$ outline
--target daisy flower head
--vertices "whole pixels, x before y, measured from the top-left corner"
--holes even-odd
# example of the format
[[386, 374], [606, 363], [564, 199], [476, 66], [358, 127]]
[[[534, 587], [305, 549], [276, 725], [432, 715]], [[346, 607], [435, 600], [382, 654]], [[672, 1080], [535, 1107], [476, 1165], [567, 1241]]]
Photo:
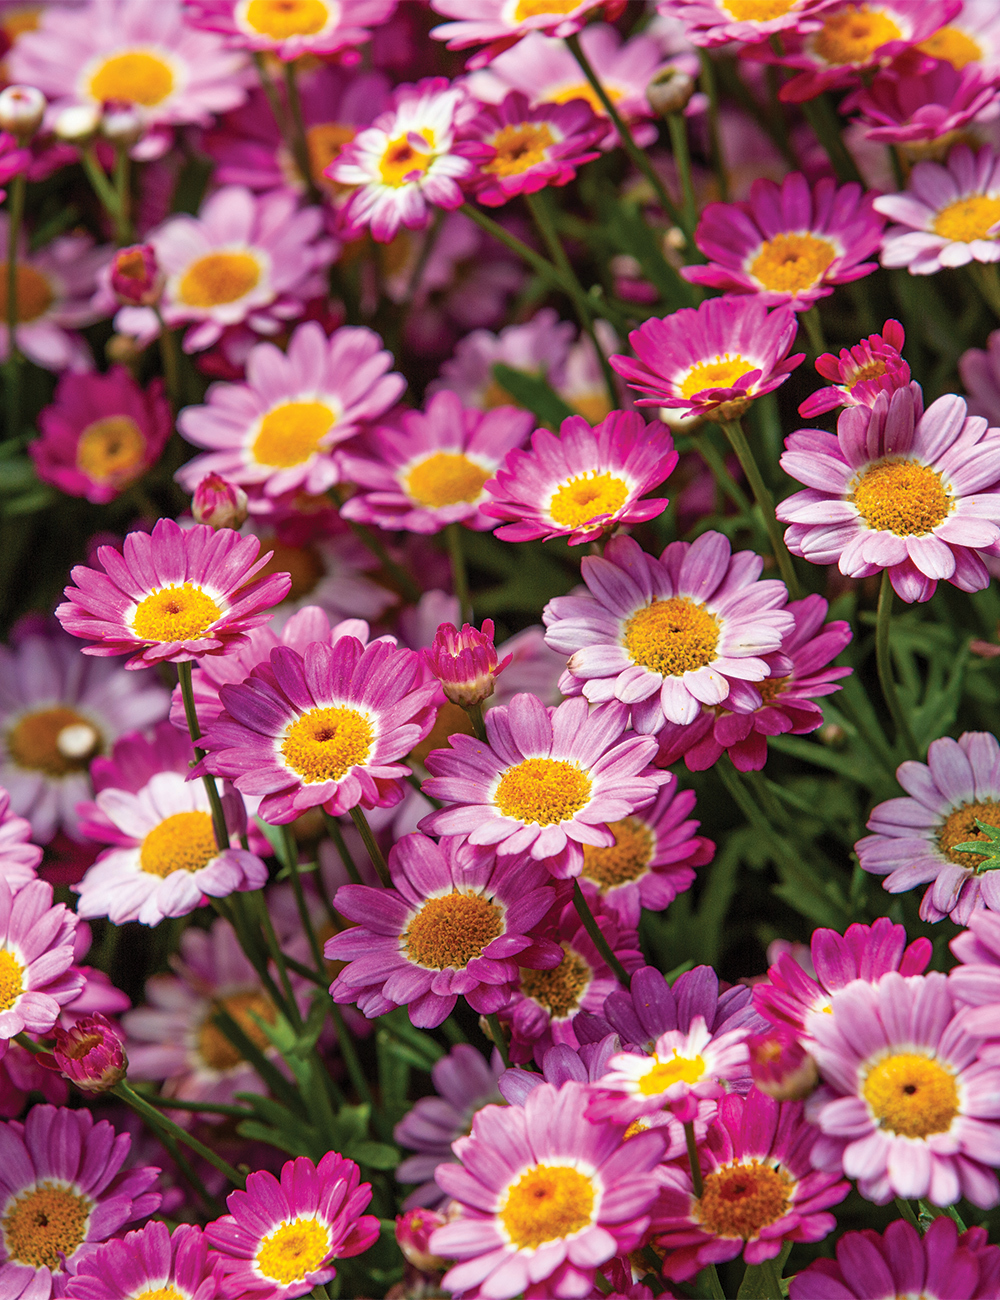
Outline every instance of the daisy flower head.
[[425, 764], [432, 777], [422, 786], [426, 794], [451, 804], [424, 817], [420, 829], [439, 835], [468, 835], [470, 844], [494, 847], [501, 856], [526, 853], [535, 861], [545, 861], [553, 875], [564, 878], [581, 874], [584, 844], [609, 847], [615, 839], [607, 824], [624, 818], [651, 803], [669, 775], [648, 765], [657, 745], [651, 737], [625, 734], [627, 707], [616, 701], [592, 713], [585, 699], [568, 700], [551, 710], [527, 692], [514, 696], [509, 706], [496, 706], [486, 712], [486, 744], [467, 735], [454, 735], [448, 748], [430, 752]]
[[905, 333], [899, 321], [887, 320], [880, 334], [872, 334], [850, 348], [841, 349], [839, 356], [825, 353], [816, 359], [815, 368], [823, 378], [832, 381], [831, 385], [817, 391], [798, 406], [799, 414], [807, 418], [844, 406], [858, 405], [871, 406], [880, 392], [891, 393], [911, 383], [911, 370], [901, 354], [905, 341]]
[[271, 52], [284, 61], [292, 61], [304, 55], [330, 55], [348, 47], [364, 44], [372, 38], [372, 31], [390, 19], [399, 0], [186, 0], [185, 19], [191, 27], [221, 34], [228, 46], [247, 50]]
[[429, 398], [425, 411], [404, 411], [394, 423], [378, 425], [366, 432], [353, 449], [341, 453], [342, 474], [359, 489], [341, 508], [341, 517], [391, 530], [403, 529], [422, 534], [436, 533], [454, 521], [481, 532], [496, 528], [496, 521], [485, 509], [492, 502], [485, 485], [496, 477], [508, 453], [523, 445], [534, 425], [533, 413], [502, 404], [484, 412], [464, 405], [456, 393], [442, 389]]
[[864, 86], [846, 98], [841, 107], [843, 111], [858, 110], [866, 139], [883, 144], [923, 148], [937, 141], [943, 151], [956, 135], [974, 121], [986, 122], [996, 116], [996, 72], [987, 72], [976, 63], [971, 63], [959, 70], [946, 60], [927, 60], [928, 67], [921, 71], [907, 59], [877, 75], [870, 86]]
[[635, 399], [636, 405], [676, 408], [686, 415], [716, 414], [723, 420], [738, 418], [753, 399], [780, 387], [806, 354], [789, 355], [797, 330], [795, 310], [789, 303], [770, 312], [756, 295], [726, 295], [705, 300], [698, 308], [682, 308], [663, 319], [649, 319], [628, 338], [637, 359], [615, 354], [609, 358], [611, 366], [633, 389], [646, 395]]
[[869, 577], [887, 569], [895, 592], [907, 603], [929, 600], [942, 579], [969, 593], [987, 587], [990, 576], [978, 552], [994, 547], [1000, 538], [1000, 494], [992, 490], [1000, 478], [1000, 430], [988, 428], [985, 419], [968, 416], [965, 401], [956, 395], [941, 396], [924, 412], [921, 392], [912, 385], [878, 397], [872, 407], [852, 406], [840, 413], [836, 434], [806, 428], [788, 436], [779, 465], [807, 488], [781, 501], [776, 511], [778, 519], [791, 525], [784, 535], [790, 552], [815, 564], [838, 564], [840, 572], [852, 578]]
[[448, 49], [463, 49], [476, 44], [490, 43], [488, 47], [468, 62], [467, 67], [480, 67], [488, 63], [492, 56], [516, 44], [530, 32], [535, 31], [561, 38], [575, 34], [584, 26], [593, 10], [603, 5], [611, 17], [616, 17], [624, 5], [618, 0], [520, 0], [431, 0], [431, 7], [435, 12], [456, 20], [431, 29], [431, 37], [448, 42]]
[[267, 341], [251, 347], [246, 362], [246, 382], [238, 384], [218, 383], [209, 388], [207, 404], [184, 408], [177, 423], [185, 440], [209, 451], [184, 465], [175, 476], [187, 492], [193, 492], [203, 477], [214, 472], [234, 483], [273, 498], [296, 490], [317, 496], [339, 481], [340, 473], [332, 449], [356, 434], [363, 423], [385, 413], [405, 390], [405, 378], [390, 370], [393, 360], [377, 334], [367, 328], [343, 326], [327, 338], [318, 322], [309, 321], [294, 329], [285, 352]]
[[53, 904], [53, 888], [48, 882], [37, 879], [27, 882], [14, 893], [5, 879], [0, 879], [0, 1039], [5, 1050], [8, 1040], [25, 1031], [35, 1034], [46, 1034], [56, 1024], [63, 1006], [77, 997], [84, 987], [84, 977], [74, 968], [75, 915], [61, 903]]
[[658, 12], [683, 23], [686, 39], [696, 46], [709, 48], [733, 42], [747, 43], [765, 40], [780, 33], [791, 31], [802, 34], [818, 30], [821, 24], [819, 14], [832, 0], [752, 0], [748, 3], [730, 0], [658, 0]]
[[65, 588], [66, 602], [55, 611], [64, 628], [73, 635], [93, 642], [82, 649], [85, 655], [108, 656], [133, 653], [125, 667], [135, 669], [165, 662], [188, 662], [209, 654], [225, 654], [245, 640], [245, 633], [269, 619], [269, 610], [288, 594], [291, 581], [288, 574], [258, 577], [271, 555], [257, 558], [260, 547], [257, 537], [241, 537], [231, 529], [215, 530], [203, 524], [182, 530], [171, 518], [160, 518], [150, 534], [139, 531], [127, 535], [122, 552], [111, 546], [98, 547], [99, 570], [77, 565], [70, 573], [76, 585]]
[[666, 480], [678, 462], [669, 430], [657, 420], [648, 425], [636, 412], [612, 411], [595, 428], [579, 415], [563, 419], [558, 436], [546, 429], [535, 430], [528, 450], [510, 452], [495, 478], [485, 486], [492, 499], [484, 508], [484, 514], [506, 521], [495, 535], [508, 542], [565, 537], [571, 546], [594, 540], [622, 525], [644, 522], [661, 514], [669, 502], [664, 498], [640, 499]]
[[625, 1125], [590, 1123], [585, 1116], [589, 1087], [571, 1080], [559, 1088], [543, 1083], [529, 1094], [523, 1106], [487, 1106], [475, 1116], [471, 1134], [453, 1144], [461, 1165], [441, 1165], [436, 1176], [461, 1210], [454, 1220], [434, 1232], [430, 1245], [435, 1254], [458, 1261], [442, 1279], [445, 1288], [473, 1299], [505, 1300], [523, 1294], [527, 1300], [589, 1295], [597, 1268], [639, 1246], [650, 1223], [649, 1213], [659, 1185], [654, 1171], [664, 1147], [657, 1132], [640, 1133], [623, 1143]]
[[761, 698], [750, 683], [765, 681], [772, 669], [763, 656], [779, 650], [783, 639], [794, 627], [793, 615], [784, 609], [788, 591], [779, 579], [759, 580], [764, 561], [752, 551], [732, 553], [729, 540], [718, 532], [705, 532], [693, 543], [670, 543], [658, 558], [647, 555], [631, 537], [613, 537], [601, 557], [585, 556], [581, 567], [587, 594], [553, 598], [545, 608], [546, 641], [552, 648], [571, 656], [560, 688], [566, 693], [580, 693], [593, 704], [616, 700], [630, 708], [632, 728], [646, 735], [659, 731], [666, 722], [689, 724], [697, 718], [703, 704], [712, 707], [734, 700]]
[[0, 1219], [4, 1228], [0, 1249], [0, 1279], [10, 1297], [30, 1296], [34, 1300], [65, 1295], [68, 1279], [99, 1244], [116, 1234], [128, 1223], [151, 1215], [162, 1201], [159, 1192], [151, 1190], [160, 1170], [150, 1166], [135, 1166], [122, 1171], [132, 1145], [128, 1133], [117, 1133], [108, 1121], [95, 1122], [89, 1110], [33, 1105], [24, 1122], [11, 1121], [0, 1125], [0, 1139], [5, 1155], [0, 1175]]
[[335, 1260], [360, 1254], [372, 1245], [379, 1235], [379, 1219], [363, 1213], [371, 1199], [371, 1184], [361, 1183], [357, 1164], [331, 1150], [316, 1164], [305, 1156], [284, 1163], [279, 1179], [265, 1170], [249, 1174], [245, 1190], [232, 1191], [227, 1198], [228, 1214], [206, 1226], [205, 1236], [220, 1258], [223, 1275], [223, 1295], [244, 1300], [289, 1300], [306, 1294], [336, 1277]]
[[883, 1205], [895, 1197], [929, 1200], [933, 1205], [950, 1206], [963, 1196], [981, 1208], [993, 1208], [1000, 1200], [1000, 1188], [994, 1168], [1000, 1161], [1000, 1124], [996, 1117], [997, 1064], [980, 1052], [984, 1041], [968, 1031], [946, 975], [936, 972], [909, 977], [891, 971], [876, 983], [856, 981], [832, 995], [829, 1014], [811, 1017], [811, 1050], [824, 1084], [808, 1101], [809, 1118], [823, 1134], [813, 1149], [813, 1165], [855, 1179], [862, 1197]]
[[186, 1223], [179, 1224], [172, 1233], [163, 1221], [150, 1221], [141, 1229], [129, 1232], [102, 1245], [81, 1262], [65, 1293], [67, 1300], [130, 1300], [134, 1297], [156, 1297], [160, 1300], [216, 1300], [221, 1294], [221, 1278], [217, 1259], [209, 1253], [208, 1242], [200, 1228]]
[[732, 204], [712, 203], [703, 212], [694, 236], [696, 244], [708, 260], [708, 265], [684, 267], [684, 279], [727, 292], [753, 294], [768, 307], [789, 303], [798, 311], [806, 311], [838, 285], [860, 279], [876, 270], [876, 262], [865, 261], [879, 250], [885, 220], [872, 210], [873, 195], [865, 193], [856, 182], [840, 186], [830, 177], [822, 177], [812, 188], [800, 172], [788, 174], [779, 185], [766, 177], [755, 180], [747, 201]]
[[334, 1002], [356, 1004], [371, 1019], [406, 1004], [412, 1024], [433, 1029], [450, 1015], [460, 994], [481, 1014], [492, 1014], [508, 1003], [520, 968], [552, 969], [564, 955], [554, 941], [538, 938], [534, 933], [551, 911], [556, 898], [548, 872], [538, 863], [513, 864], [475, 851], [463, 841], [445, 837], [440, 844], [416, 832], [398, 839], [388, 856], [393, 889], [347, 884], [338, 889], [334, 905], [353, 925], [326, 941], [326, 959], [345, 963], [330, 988]]

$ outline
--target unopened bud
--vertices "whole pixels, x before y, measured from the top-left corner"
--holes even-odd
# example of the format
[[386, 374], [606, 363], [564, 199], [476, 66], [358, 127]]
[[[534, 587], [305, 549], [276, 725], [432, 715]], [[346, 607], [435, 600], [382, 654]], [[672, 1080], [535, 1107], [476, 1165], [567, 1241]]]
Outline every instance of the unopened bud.
[[692, 76], [677, 67], [666, 67], [656, 74], [647, 86], [647, 100], [654, 113], [663, 116], [683, 112], [695, 92], [695, 82]]
[[248, 513], [248, 496], [239, 486], [229, 482], [218, 474], [209, 473], [197, 486], [192, 503], [192, 515], [199, 524], [205, 524], [216, 529], [226, 528], [239, 529], [246, 520]]
[[14, 135], [22, 144], [28, 141], [38, 130], [41, 125], [47, 104], [45, 96], [37, 88], [20, 85], [12, 85], [0, 92], [0, 128]]
[[499, 663], [494, 641], [494, 625], [492, 620], [485, 619], [481, 631], [466, 623], [460, 631], [449, 623], [441, 623], [431, 646], [421, 652], [426, 665], [441, 684], [447, 699], [467, 709], [479, 705], [493, 694], [495, 678], [511, 661], [511, 654]]
[[100, 110], [95, 105], [78, 105], [65, 108], [58, 114], [53, 124], [53, 131], [56, 137], [66, 143], [81, 146], [90, 143], [99, 129], [101, 118]]
[[142, 110], [132, 103], [125, 101], [108, 101], [104, 104], [100, 127], [101, 133], [109, 142], [128, 148], [137, 143], [144, 133], [146, 123]]
[[69, 1031], [56, 1026], [52, 1058], [53, 1065], [82, 1090], [88, 1092], [106, 1092], [125, 1079], [128, 1063], [121, 1037], [113, 1025], [100, 1013], [80, 1018]]
[[444, 1216], [432, 1210], [416, 1208], [396, 1217], [396, 1238], [402, 1252], [409, 1263], [422, 1272], [443, 1272], [447, 1267], [449, 1261], [430, 1252], [429, 1244], [432, 1233], [447, 1222]]
[[815, 1061], [806, 1052], [793, 1030], [783, 1027], [774, 1027], [764, 1032], [752, 1035], [746, 1040], [750, 1058], [750, 1073], [758, 1090], [780, 1101], [800, 1099], [811, 1093], [818, 1083], [818, 1073]]
[[154, 249], [148, 243], [119, 249], [111, 261], [110, 285], [120, 302], [127, 305], [142, 306], [152, 306], [158, 301], [162, 293], [164, 277], [159, 269]]

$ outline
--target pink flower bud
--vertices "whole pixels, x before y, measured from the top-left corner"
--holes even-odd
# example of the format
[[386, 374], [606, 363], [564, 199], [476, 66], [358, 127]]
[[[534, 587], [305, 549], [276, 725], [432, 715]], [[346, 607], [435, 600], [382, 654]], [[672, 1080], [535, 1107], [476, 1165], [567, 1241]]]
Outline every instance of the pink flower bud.
[[494, 643], [494, 622], [490, 619], [485, 619], [481, 631], [466, 623], [460, 632], [450, 622], [439, 625], [433, 644], [421, 652], [430, 671], [439, 679], [447, 699], [466, 708], [480, 704], [493, 694], [495, 677], [510, 663], [512, 655], [508, 654], [500, 664]]
[[216, 529], [226, 528], [239, 529], [248, 516], [248, 495], [238, 486], [231, 483], [216, 473], [209, 473], [197, 486], [192, 503], [192, 514], [198, 523], [208, 525]]
[[803, 1098], [813, 1091], [819, 1081], [815, 1062], [802, 1046], [793, 1030], [786, 1027], [774, 1027], [764, 1032], [749, 1036], [747, 1042], [750, 1058], [751, 1076], [758, 1089], [775, 1099], [781, 1101]]
[[158, 267], [154, 250], [150, 244], [130, 246], [117, 251], [111, 263], [110, 283], [112, 289], [123, 304], [142, 306], [153, 306], [161, 296], [164, 278]]
[[448, 1260], [430, 1253], [429, 1242], [432, 1233], [447, 1222], [444, 1216], [432, 1210], [421, 1208], [414, 1208], [396, 1218], [396, 1237], [401, 1250], [408, 1262], [421, 1272], [442, 1272], [448, 1267]]
[[109, 1090], [125, 1078], [128, 1062], [119, 1033], [106, 1017], [99, 1013], [80, 1018], [71, 1029], [65, 1030], [58, 1026], [54, 1030], [56, 1040], [52, 1053], [54, 1065], [83, 1091], [96, 1093]]

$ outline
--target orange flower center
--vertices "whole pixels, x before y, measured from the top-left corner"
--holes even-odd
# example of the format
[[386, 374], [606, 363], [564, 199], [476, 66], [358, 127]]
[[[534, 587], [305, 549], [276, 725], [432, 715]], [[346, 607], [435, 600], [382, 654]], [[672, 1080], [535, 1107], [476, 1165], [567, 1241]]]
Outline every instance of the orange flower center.
[[[28, 324], [44, 315], [55, 300], [55, 294], [47, 278], [33, 267], [20, 261], [16, 268], [17, 324]], [[8, 306], [8, 263], [3, 261], [0, 265], [0, 319], [6, 321]]]
[[877, 1062], [866, 1075], [862, 1094], [882, 1128], [909, 1138], [925, 1138], [933, 1134], [947, 1132], [960, 1109], [957, 1083], [951, 1070], [938, 1061], [917, 1053], [905, 1052], [888, 1056]]
[[598, 884], [602, 893], [641, 877], [647, 872], [654, 845], [653, 835], [649, 827], [636, 816], [608, 824], [608, 828], [615, 837], [615, 843], [608, 847], [583, 846], [584, 864], [582, 870], [584, 876]]
[[734, 1161], [705, 1176], [703, 1196], [695, 1203], [693, 1214], [715, 1236], [748, 1240], [757, 1237], [762, 1229], [780, 1219], [787, 1211], [795, 1183], [785, 1172], [754, 1159], [743, 1162]]
[[185, 583], [177, 586], [169, 586], [153, 592], [139, 602], [132, 620], [132, 628], [138, 638], [152, 642], [172, 643], [200, 638], [222, 615], [222, 608], [196, 584]]
[[389, 142], [383, 155], [379, 168], [383, 183], [389, 187], [398, 188], [407, 183], [409, 179], [417, 179], [416, 174], [426, 173], [433, 159], [434, 133], [428, 127], [416, 133], [424, 139], [429, 147], [426, 151], [416, 149], [406, 135], [397, 137]]
[[570, 1236], [590, 1224], [595, 1200], [595, 1188], [592, 1179], [570, 1166], [538, 1164], [524, 1172], [508, 1190], [498, 1216], [512, 1244], [519, 1250], [533, 1250], [548, 1242]]
[[564, 957], [558, 966], [550, 970], [520, 969], [520, 991], [541, 1005], [555, 1021], [565, 1019], [575, 1013], [592, 979], [592, 969], [581, 956], [563, 942]]
[[93, 483], [123, 486], [132, 481], [143, 467], [146, 450], [146, 440], [137, 422], [122, 414], [99, 419], [86, 426], [79, 436], [76, 455], [77, 466]]
[[309, 709], [288, 728], [281, 749], [285, 761], [307, 784], [341, 779], [354, 766], [362, 766], [368, 759], [375, 737], [375, 732], [369, 720], [358, 710], [346, 707], [323, 707]]
[[8, 732], [6, 742], [10, 757], [20, 767], [41, 772], [50, 777], [60, 777], [87, 770], [90, 761], [102, 747], [102, 737], [92, 723], [75, 711], [63, 705], [26, 714]]
[[494, 796], [494, 803], [503, 815], [526, 823], [547, 826], [569, 820], [588, 803], [592, 787], [589, 775], [575, 762], [535, 757], [527, 759], [503, 772]]
[[721, 7], [736, 21], [765, 22], [786, 15], [796, 4], [798, 0], [723, 0]]
[[693, 1084], [703, 1079], [705, 1074], [705, 1061], [700, 1055], [693, 1058], [682, 1057], [675, 1050], [669, 1058], [654, 1057], [650, 1069], [638, 1080], [639, 1092], [646, 1096], [655, 1096], [661, 1094], [678, 1082]]
[[6, 949], [0, 949], [0, 1010], [5, 1011], [10, 1010], [24, 991], [23, 984], [23, 976], [24, 968], [10, 951]]
[[533, 17], [551, 14], [556, 15], [564, 15], [573, 11], [582, 0], [519, 0], [513, 15], [513, 21], [522, 22]]
[[949, 62], [957, 71], [982, 58], [983, 50], [975, 40], [959, 28], [952, 26], [945, 26], [916, 46], [918, 50], [934, 58]]
[[273, 1025], [277, 1018], [275, 1007], [262, 991], [248, 990], [223, 997], [214, 1001], [198, 1032], [197, 1045], [198, 1054], [208, 1068], [220, 1072], [232, 1070], [244, 1059], [240, 1052], [214, 1023], [214, 1016], [222, 1010], [231, 1018], [254, 1045], [263, 1051], [270, 1047], [270, 1041], [258, 1021]]
[[163, 878], [177, 871], [195, 872], [204, 868], [220, 851], [216, 844], [212, 819], [209, 813], [201, 811], [185, 811], [168, 816], [145, 836], [140, 851], [140, 866], [142, 871]]
[[270, 411], [262, 418], [250, 452], [259, 464], [277, 468], [288, 468], [305, 463], [320, 450], [321, 441], [337, 422], [337, 415], [326, 403], [313, 401], [292, 401], [281, 404]]
[[252, 31], [279, 41], [293, 37], [314, 35], [322, 31], [330, 17], [330, 5], [321, 0], [252, 0], [244, 7], [243, 20]]
[[879, 8], [864, 3], [846, 5], [826, 18], [821, 29], [809, 40], [815, 54], [826, 63], [833, 66], [866, 64], [881, 46], [902, 36], [901, 29]]
[[612, 516], [623, 507], [629, 496], [629, 485], [622, 477], [606, 472], [590, 471], [582, 475], [571, 478], [557, 488], [549, 504], [549, 514], [555, 522], [565, 527], [580, 527], [602, 517]]
[[436, 452], [417, 463], [406, 476], [403, 486], [408, 495], [419, 504], [428, 508], [439, 508], [456, 504], [475, 502], [482, 494], [484, 483], [493, 476], [493, 471], [482, 467], [462, 453]]
[[696, 394], [707, 389], [732, 388], [741, 377], [748, 372], [759, 368], [758, 364], [739, 355], [733, 356], [727, 352], [724, 356], [717, 354], [714, 360], [699, 363], [692, 367], [678, 385], [679, 395], [685, 398], [691, 398]]
[[482, 170], [500, 176], [519, 175], [545, 160], [547, 148], [556, 142], [548, 124], [543, 122], [524, 122], [504, 126], [496, 133], [491, 142], [496, 151], [495, 157], [483, 165]]
[[695, 671], [712, 663], [716, 656], [720, 629], [719, 621], [706, 608], [687, 597], [672, 597], [665, 600], [658, 600], [638, 610], [629, 619], [624, 630], [623, 643], [634, 663], [665, 676], [680, 676], [689, 671]]
[[94, 1204], [90, 1197], [52, 1180], [46, 1179], [25, 1190], [10, 1202], [2, 1220], [3, 1237], [9, 1259], [15, 1263], [39, 1269], [46, 1268], [61, 1274], [63, 1258], [69, 1259], [84, 1241], [89, 1220]]
[[96, 102], [124, 101], [148, 108], [155, 107], [168, 98], [175, 88], [174, 73], [169, 63], [155, 51], [136, 49], [119, 52], [106, 59], [89, 78], [89, 94]]
[[470, 961], [481, 956], [483, 948], [499, 936], [503, 928], [501, 908], [479, 894], [454, 890], [450, 894], [429, 899], [423, 904], [402, 937], [407, 957], [416, 964], [433, 969], [464, 969]]
[[868, 527], [874, 530], [890, 531], [900, 536], [923, 535], [929, 533], [949, 515], [953, 507], [953, 498], [945, 488], [939, 473], [915, 460], [887, 457], [869, 466], [855, 483], [848, 499], [854, 503]]
[[976, 194], [952, 202], [938, 212], [933, 222], [933, 231], [944, 238], [957, 242], [970, 242], [976, 240], [995, 239], [996, 235], [989, 234], [990, 228], [1000, 221], [1000, 197]]
[[218, 252], [207, 254], [193, 262], [184, 273], [177, 288], [178, 302], [199, 309], [208, 309], [237, 301], [252, 291], [259, 283], [261, 276], [261, 265], [256, 257], [247, 252]]
[[254, 1261], [260, 1273], [284, 1286], [304, 1280], [309, 1274], [320, 1269], [330, 1254], [332, 1243], [328, 1226], [317, 1218], [303, 1216], [282, 1224], [262, 1241]]
[[765, 289], [780, 292], [798, 293], [810, 288], [822, 279], [824, 273], [836, 256], [836, 249], [829, 241], [809, 234], [781, 233], [764, 242], [749, 268], [750, 272]]
[[983, 855], [970, 852], [958, 852], [954, 846], [963, 843], [976, 841], [987, 842], [989, 838], [976, 827], [977, 820], [991, 826], [1000, 827], [1000, 804], [990, 800], [979, 803], [967, 803], [955, 810], [946, 818], [937, 835], [937, 844], [940, 852], [952, 862], [962, 867], [976, 869], [985, 860]]

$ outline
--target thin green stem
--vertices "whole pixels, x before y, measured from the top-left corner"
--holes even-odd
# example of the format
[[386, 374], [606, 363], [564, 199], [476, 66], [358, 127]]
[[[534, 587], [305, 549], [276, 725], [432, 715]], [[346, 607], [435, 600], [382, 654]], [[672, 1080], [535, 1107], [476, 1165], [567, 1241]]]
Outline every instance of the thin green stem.
[[839, 118], [828, 96], [824, 93], [815, 98], [801, 103], [799, 107], [826, 153], [840, 182], [853, 182], [865, 184], [853, 158], [844, 142]]
[[157, 1133], [160, 1141], [176, 1163], [182, 1176], [193, 1189], [211, 1215], [219, 1216], [225, 1213], [225, 1207], [208, 1190], [195, 1171], [190, 1161], [170, 1134], [163, 1129]]
[[427, 231], [409, 279], [404, 298], [400, 306], [405, 308], [412, 302], [420, 287], [428, 263], [439, 238], [446, 214], [445, 209], [439, 208], [435, 212], [433, 222]]
[[476, 738], [483, 743], [488, 743], [488, 737], [486, 732], [483, 709], [481, 703], [467, 706], [466, 710], [469, 715]]
[[947, 1216], [953, 1219], [957, 1226], [960, 1233], [965, 1233], [966, 1225], [953, 1205], [943, 1207], [935, 1206], [924, 1200], [918, 1202], [921, 1215], [931, 1219]]
[[109, 179], [97, 156], [94, 144], [80, 147], [79, 154], [82, 167], [99, 201], [107, 214], [116, 225], [119, 220], [118, 195], [115, 187]]
[[298, 856], [298, 848], [290, 825], [283, 825], [281, 829], [285, 863], [291, 880], [297, 908], [302, 926], [308, 941], [317, 972], [322, 972], [324, 968], [323, 956], [304, 894], [299, 868]]
[[387, 888], [392, 888], [392, 881], [386, 861], [378, 845], [364, 812], [360, 806], [355, 806], [350, 811], [351, 818], [363, 841], [366, 849], [383, 886]]
[[712, 1300], [728, 1300], [722, 1287], [715, 1264], [711, 1264], [699, 1272], [695, 1278], [696, 1294], [702, 1294], [707, 1291]]
[[17, 343], [18, 305], [18, 264], [26, 191], [26, 175], [22, 172], [13, 177], [10, 184], [8, 208], [9, 215], [7, 265], [7, 307], [8, 353], [5, 369], [6, 430], [9, 438], [19, 437], [21, 416], [21, 370], [22, 358]]
[[490, 1038], [500, 1053], [505, 1069], [510, 1067], [508, 1048], [499, 1018], [497, 1013], [489, 1013], [485, 1017], [490, 1029]]
[[[252, 898], [257, 908], [260, 923], [270, 955], [278, 971], [287, 1004], [287, 1015], [296, 1031], [302, 1028], [301, 1014], [291, 985], [284, 953], [278, 940], [266, 901], [261, 891], [254, 891]], [[250, 897], [240, 894], [233, 895], [234, 914], [239, 914], [244, 897], [249, 911]], [[265, 963], [264, 974], [269, 975]]]
[[692, 439], [695, 449], [705, 462], [722, 492], [729, 497], [740, 513], [749, 517], [752, 511], [752, 503], [730, 473], [723, 455], [707, 436], [703, 434]]
[[897, 744], [904, 748], [908, 758], [916, 758], [919, 751], [908, 720], [899, 698], [893, 672], [890, 644], [891, 618], [893, 595], [889, 569], [883, 569], [876, 619], [876, 658], [877, 672], [884, 697], [895, 727]]
[[358, 1095], [364, 1103], [372, 1107], [374, 1106], [374, 1099], [352, 1037], [345, 1021], [339, 1005], [332, 1003], [332, 1016], [336, 1030], [339, 1049], [352, 1082]]
[[214, 1103], [152, 1095], [139, 1094], [153, 1105], [166, 1110], [176, 1110], [196, 1113], [217, 1114], [237, 1118], [249, 1118], [253, 1115], [253, 1111], [245, 1107], [220, 1103]]
[[689, 240], [697, 223], [697, 204], [693, 182], [686, 120], [681, 113], [668, 113], [666, 118], [671, 141], [671, 146], [682, 189], [683, 199], [682, 227]]
[[245, 1187], [245, 1178], [227, 1162], [159, 1111], [141, 1096], [126, 1082], [121, 1082], [110, 1091], [134, 1110], [156, 1131], [167, 1132], [176, 1141], [185, 1145], [198, 1155], [207, 1161], [236, 1187], [241, 1188]]
[[276, 124], [283, 140], [288, 139], [289, 129], [285, 109], [275, 85], [268, 71], [264, 54], [260, 51], [254, 51], [253, 58], [261, 85], [267, 98]]
[[336, 850], [351, 882], [355, 884], [363, 884], [362, 878], [347, 846], [337, 820], [324, 809], [323, 814], [325, 825]]
[[719, 422], [741, 465], [762, 516], [776, 562], [788, 589], [790, 599], [798, 599], [800, 592], [793, 561], [785, 543], [783, 533], [775, 514], [773, 498], [763, 479], [739, 419]]
[[708, 100], [708, 121], [710, 152], [719, 190], [719, 196], [722, 201], [729, 201], [729, 182], [725, 156], [719, 123], [719, 98], [714, 65], [711, 58], [706, 50], [698, 49], [702, 88]]
[[[177, 670], [187, 723], [197, 761], [201, 762], [205, 756], [205, 751], [198, 747], [197, 743], [201, 736], [200, 727], [198, 723], [192, 685], [192, 665], [190, 661], [177, 663]], [[224, 852], [230, 848], [230, 838], [219, 793], [213, 775], [206, 773], [201, 777], [209, 800], [217, 847]]]
[[826, 345], [818, 307], [814, 306], [800, 315], [800, 319], [806, 331], [812, 352], [818, 357], [826, 352]]
[[693, 1121], [687, 1121], [683, 1125], [694, 1194], [699, 1201], [704, 1191], [703, 1178], [698, 1153]]
[[131, 217], [131, 162], [128, 147], [124, 145], [117, 145], [116, 152], [114, 174], [114, 187], [116, 196], [117, 212], [115, 216], [116, 237], [119, 247], [132, 243], [134, 235]]
[[283, 63], [284, 81], [290, 117], [290, 135], [288, 142], [298, 169], [307, 188], [309, 201], [314, 204], [322, 204], [323, 197], [312, 174], [312, 167], [297, 80], [296, 63], [293, 59]]
[[513, 235], [479, 209], [468, 203], [464, 203], [458, 210], [527, 263], [536, 273], [552, 287], [569, 292], [556, 268], [527, 244]]
[[907, 1221], [912, 1226], [919, 1229], [917, 1217], [908, 1201], [900, 1197], [895, 1197], [895, 1204], [900, 1213], [901, 1217]]
[[472, 621], [472, 608], [467, 571], [462, 543], [461, 526], [457, 521], [446, 525], [445, 533], [450, 559], [454, 593], [460, 604], [460, 620], [463, 624]]
[[576, 910], [588, 934], [599, 953], [624, 988], [630, 988], [630, 977], [613, 951], [603, 933], [600, 929], [583, 892], [578, 879], [574, 879], [573, 901]]
[[158, 306], [154, 306], [159, 328], [158, 341], [167, 394], [176, 413], [182, 403], [180, 386], [179, 361], [176, 339], [172, 331], [167, 325]]

